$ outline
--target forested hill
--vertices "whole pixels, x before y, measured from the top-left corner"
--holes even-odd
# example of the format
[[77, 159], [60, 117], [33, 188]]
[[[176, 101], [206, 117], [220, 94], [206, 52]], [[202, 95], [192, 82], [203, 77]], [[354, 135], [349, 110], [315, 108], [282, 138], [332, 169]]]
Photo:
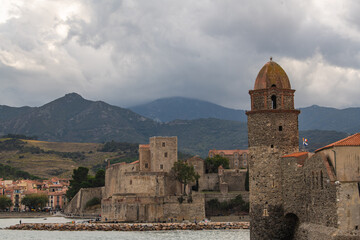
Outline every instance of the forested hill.
[[[218, 119], [222, 116], [217, 115], [215, 119], [200, 115], [205, 118], [189, 120], [185, 119], [162, 123], [140, 115], [130, 110], [110, 105], [104, 102], [86, 100], [76, 93], [72, 93], [39, 107], [28, 107], [16, 108], [5, 106], [0, 106], [0, 135], [11, 134], [23, 134], [29, 136], [37, 136], [39, 140], [59, 142], [86, 142], [101, 143], [111, 141], [134, 143], [148, 143], [150, 136], [178, 136], [179, 150], [187, 153], [205, 156], [210, 149], [247, 149], [247, 127], [246, 122]], [[345, 120], [343, 116], [339, 117], [335, 114], [327, 119], [322, 116], [321, 121], [317, 121], [318, 112], [311, 107], [303, 109], [300, 115], [300, 127], [305, 126], [310, 131], [303, 135], [300, 131], [300, 136], [311, 135], [309, 139], [313, 146], [317, 146], [330, 143], [341, 138], [351, 131], [358, 131], [358, 118], [353, 121], [357, 114], [347, 115], [349, 119]], [[308, 118], [324, 131], [317, 131], [316, 134], [311, 134], [311, 125], [307, 124]], [[330, 133], [326, 130], [335, 130], [337, 126], [347, 132]], [[186, 108], [176, 108], [179, 113], [186, 112]], [[192, 112], [187, 112], [182, 116], [191, 116]], [[204, 103], [201, 103], [197, 109], [201, 109]], [[331, 121], [331, 129], [327, 127]], [[194, 114], [193, 118], [201, 117]], [[241, 116], [246, 116], [242, 111]], [[216, 104], [216, 108], [222, 107]], [[210, 112], [209, 108], [203, 107]], [[348, 128], [339, 127], [344, 125]], [[342, 123], [333, 123], [335, 121]]]

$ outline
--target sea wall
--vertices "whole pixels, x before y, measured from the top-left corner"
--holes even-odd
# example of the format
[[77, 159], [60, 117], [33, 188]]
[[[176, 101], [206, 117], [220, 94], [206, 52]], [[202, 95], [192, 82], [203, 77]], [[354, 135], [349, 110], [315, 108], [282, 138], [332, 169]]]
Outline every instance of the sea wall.
[[49, 224], [39, 223], [33, 224], [29, 223], [23, 224], [18, 224], [11, 226], [6, 229], [15, 230], [35, 230], [58, 231], [153, 231], [176, 230], [208, 230], [231, 229], [249, 229], [249, 222], [230, 222], [226, 223], [214, 222], [208, 222], [206, 223], [153, 223], [141, 224], [119, 223], [115, 223], [111, 224], [107, 223], [97, 223], [77, 224], [73, 223], [57, 224]]

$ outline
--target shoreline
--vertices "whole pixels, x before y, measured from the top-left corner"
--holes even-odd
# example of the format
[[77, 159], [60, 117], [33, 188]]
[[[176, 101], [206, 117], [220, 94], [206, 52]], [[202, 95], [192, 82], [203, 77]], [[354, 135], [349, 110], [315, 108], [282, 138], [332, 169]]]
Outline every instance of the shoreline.
[[55, 215], [48, 213], [50, 212], [0, 212], [0, 219], [17, 218], [40, 218], [57, 217], [63, 217], [59, 215]]
[[55, 223], [26, 223], [13, 225], [4, 229], [11, 230], [27, 230], [60, 231], [157, 231], [180, 230], [215, 230], [244, 229], [249, 229], [251, 223], [247, 222], [209, 222], [205, 223], [79, 223], [67, 223], [63, 224]]

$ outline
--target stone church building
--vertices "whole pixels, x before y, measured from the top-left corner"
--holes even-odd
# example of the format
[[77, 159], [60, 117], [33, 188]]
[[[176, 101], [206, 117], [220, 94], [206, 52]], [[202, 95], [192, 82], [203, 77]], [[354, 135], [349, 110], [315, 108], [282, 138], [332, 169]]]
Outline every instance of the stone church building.
[[301, 111], [294, 109], [294, 93], [287, 75], [283, 69], [271, 59], [261, 69], [255, 81], [254, 89], [249, 91], [251, 99], [251, 110], [246, 112], [248, 119], [248, 140], [249, 148], [250, 202], [251, 240], [298, 239], [304, 240], [308, 239], [325, 240], [338, 239], [360, 239], [360, 134], [356, 134], [333, 144], [317, 150], [314, 154], [299, 151], [298, 116]]

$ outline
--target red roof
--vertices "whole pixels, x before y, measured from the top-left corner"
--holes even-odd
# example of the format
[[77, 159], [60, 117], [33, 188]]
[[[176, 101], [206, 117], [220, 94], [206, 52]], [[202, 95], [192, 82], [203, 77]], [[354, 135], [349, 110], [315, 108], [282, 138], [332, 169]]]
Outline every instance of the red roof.
[[360, 133], [357, 133], [348, 137], [333, 143], [321, 148], [318, 149], [314, 152], [317, 152], [321, 150], [337, 146], [360, 146]]
[[139, 163], [139, 160], [136, 160], [136, 161], [129, 163], [131, 164], [135, 164]]
[[309, 152], [294, 152], [296, 153], [292, 153], [287, 155], [282, 156], [282, 158], [294, 157], [297, 158], [303, 156], [308, 155]]
[[219, 150], [213, 149], [215, 150], [209, 150], [209, 154], [212, 153], [214, 153], [216, 155], [220, 155], [222, 153], [225, 155], [233, 155], [235, 153], [241, 154], [246, 153], [248, 153], [248, 150], [241, 150], [237, 149], [233, 150]]
[[148, 148], [151, 146], [148, 144], [141, 144], [140, 143], [139, 148]]

